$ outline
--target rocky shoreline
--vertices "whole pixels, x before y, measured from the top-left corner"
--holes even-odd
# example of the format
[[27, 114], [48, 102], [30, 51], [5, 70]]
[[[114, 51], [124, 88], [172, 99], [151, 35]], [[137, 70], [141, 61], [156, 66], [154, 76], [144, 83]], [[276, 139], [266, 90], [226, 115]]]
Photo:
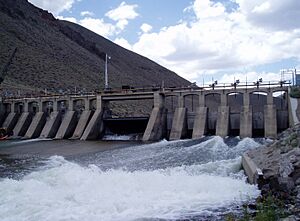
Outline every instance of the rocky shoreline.
[[300, 220], [300, 150], [299, 146], [300, 142], [300, 124], [297, 125], [286, 130], [279, 135], [277, 140], [270, 144], [250, 151], [245, 154], [245, 157], [249, 157], [255, 165], [258, 171], [263, 173], [261, 175], [257, 174], [255, 183], [257, 183], [262, 192], [262, 199], [271, 196], [275, 199], [280, 201], [282, 204], [284, 212], [288, 217], [282, 220]]

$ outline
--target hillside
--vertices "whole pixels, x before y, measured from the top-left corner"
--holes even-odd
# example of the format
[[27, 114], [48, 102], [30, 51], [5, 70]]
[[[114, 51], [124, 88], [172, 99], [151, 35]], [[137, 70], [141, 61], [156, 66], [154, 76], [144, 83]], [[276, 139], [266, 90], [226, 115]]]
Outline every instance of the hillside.
[[2, 91], [14, 92], [18, 90], [27, 91], [34, 91], [38, 92], [45, 89], [49, 91], [74, 90], [75, 86], [79, 90], [85, 90], [89, 91], [103, 88], [104, 82], [104, 68], [103, 53], [109, 54], [112, 58], [109, 64], [109, 82], [111, 87], [121, 87], [121, 85], [132, 85], [136, 87], [147, 85], [160, 85], [162, 81], [168, 86], [185, 86], [190, 84], [188, 81], [180, 77], [173, 72], [142, 56], [125, 49], [102, 37], [76, 24], [69, 22], [55, 19], [53, 15], [44, 10], [38, 8], [34, 6], [26, 0], [0, 0], [0, 71], [3, 68], [14, 48], [17, 47], [18, 51], [4, 81], [1, 86]]

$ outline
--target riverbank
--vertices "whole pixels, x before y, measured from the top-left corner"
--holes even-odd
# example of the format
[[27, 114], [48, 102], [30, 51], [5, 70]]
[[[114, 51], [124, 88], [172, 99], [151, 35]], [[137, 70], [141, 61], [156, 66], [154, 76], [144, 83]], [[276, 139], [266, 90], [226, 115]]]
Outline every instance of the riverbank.
[[279, 135], [278, 139], [273, 142], [273, 143], [257, 149], [251, 150], [246, 153], [246, 157], [248, 157], [253, 161], [257, 168], [261, 170], [262, 174], [261, 176], [257, 176], [256, 182], [261, 190], [262, 198], [266, 198], [270, 196], [279, 201], [282, 202], [283, 208], [283, 212], [289, 216], [288, 220], [300, 220], [300, 150], [299, 146], [300, 142], [300, 124], [286, 130]]

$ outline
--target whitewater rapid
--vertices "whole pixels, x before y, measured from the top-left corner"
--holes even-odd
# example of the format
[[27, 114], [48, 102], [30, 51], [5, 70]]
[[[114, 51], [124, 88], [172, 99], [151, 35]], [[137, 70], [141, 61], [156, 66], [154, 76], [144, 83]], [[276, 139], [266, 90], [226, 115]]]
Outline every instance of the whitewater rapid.
[[259, 196], [260, 192], [257, 187], [246, 182], [246, 178], [241, 170], [241, 153], [248, 149], [258, 147], [260, 144], [249, 138], [237, 140], [230, 145], [226, 144], [221, 137], [213, 137], [201, 142], [192, 140], [171, 142], [163, 141], [156, 143], [111, 150], [73, 160], [67, 160], [59, 156], [54, 156], [46, 160], [42, 166], [19, 179], [4, 178], [0, 180], [0, 221], [51, 220], [84, 220], [88, 221], [99, 220], [111, 221], [118, 220], [163, 219], [169, 220], [185, 219], [228, 213], [244, 203], [252, 200]]

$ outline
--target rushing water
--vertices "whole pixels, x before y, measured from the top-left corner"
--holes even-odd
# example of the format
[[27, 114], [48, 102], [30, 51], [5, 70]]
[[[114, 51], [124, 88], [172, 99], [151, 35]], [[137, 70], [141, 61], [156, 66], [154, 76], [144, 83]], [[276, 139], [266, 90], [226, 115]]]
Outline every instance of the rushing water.
[[222, 219], [222, 215], [232, 211], [238, 212], [241, 205], [255, 199], [260, 193], [256, 186], [247, 184], [245, 176], [241, 170], [241, 154], [248, 149], [258, 147], [259, 143], [252, 139], [248, 138], [241, 140], [235, 138], [224, 141], [221, 137], [211, 137], [200, 140], [166, 141], [149, 144], [129, 146], [125, 148], [109, 150], [91, 154], [83, 154], [66, 159], [60, 156], [53, 156], [47, 159], [31, 159], [33, 165], [26, 161], [24, 170], [11, 170], [12, 164], [5, 163], [0, 161], [0, 167], [8, 167], [3, 171], [11, 171], [19, 176], [5, 177], [0, 180], [0, 221], [41, 220], [82, 220], [91, 221], [102, 220], [106, 221], [115, 220], [213, 220]]

